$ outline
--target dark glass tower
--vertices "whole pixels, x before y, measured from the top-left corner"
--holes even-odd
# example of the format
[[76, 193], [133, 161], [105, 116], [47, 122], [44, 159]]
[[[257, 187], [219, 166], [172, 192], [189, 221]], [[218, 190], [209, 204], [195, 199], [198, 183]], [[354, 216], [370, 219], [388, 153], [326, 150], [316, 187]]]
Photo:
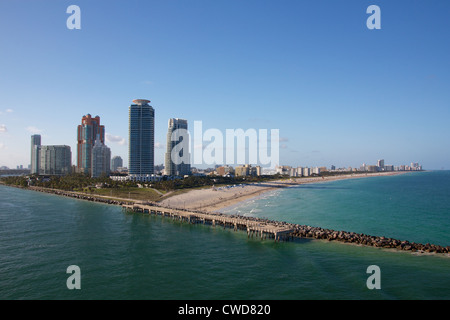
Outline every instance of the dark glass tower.
[[[168, 126], [167, 141], [167, 147], [165, 157], [165, 174], [171, 176], [181, 176], [190, 174], [190, 162], [184, 163], [184, 162], [177, 164], [174, 163], [171, 157], [172, 149], [178, 144], [183, 141], [183, 137], [179, 136], [177, 133], [177, 129], [183, 129], [187, 131], [188, 127], [187, 120], [183, 119], [173, 118], [169, 120]], [[183, 158], [183, 153], [187, 153], [187, 158], [189, 159], [188, 149], [189, 147], [189, 141], [184, 141], [184, 147], [179, 154], [180, 158]], [[172, 141], [172, 137], [173, 135], [176, 141]]]
[[41, 146], [41, 136], [36, 134], [31, 136], [31, 174], [39, 174], [39, 150]]
[[155, 113], [153, 107], [149, 105], [150, 101], [142, 99], [135, 99], [129, 109], [129, 175], [133, 176], [137, 179], [154, 174], [154, 125]]

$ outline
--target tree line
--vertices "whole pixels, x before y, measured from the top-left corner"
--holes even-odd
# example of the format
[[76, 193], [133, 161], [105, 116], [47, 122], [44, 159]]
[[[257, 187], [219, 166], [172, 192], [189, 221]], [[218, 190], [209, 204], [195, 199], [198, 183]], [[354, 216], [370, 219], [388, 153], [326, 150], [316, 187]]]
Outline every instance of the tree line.
[[93, 178], [87, 175], [80, 173], [73, 173], [65, 176], [38, 176], [40, 175], [2, 177], [1, 181], [7, 185], [11, 185], [23, 187], [33, 186], [71, 191], [83, 191], [90, 188], [94, 188], [99, 185], [103, 188], [116, 188], [151, 187], [159, 190], [170, 191], [180, 189], [195, 188], [199, 187], [247, 183], [261, 182], [279, 179], [281, 175], [265, 176], [259, 176], [233, 177], [211, 176], [191, 176], [181, 179], [171, 179], [168, 177], [164, 177], [159, 181], [150, 182], [146, 183], [133, 181], [115, 181], [105, 175], [97, 178]]

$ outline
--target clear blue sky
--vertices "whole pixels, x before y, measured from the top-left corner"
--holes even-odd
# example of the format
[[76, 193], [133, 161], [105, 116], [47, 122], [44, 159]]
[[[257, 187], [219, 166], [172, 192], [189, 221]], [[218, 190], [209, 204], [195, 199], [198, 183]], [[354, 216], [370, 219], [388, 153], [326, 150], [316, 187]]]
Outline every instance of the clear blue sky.
[[[0, 0], [0, 166], [28, 165], [30, 161], [30, 137], [32, 133], [41, 133], [43, 145], [62, 144], [71, 145], [75, 165], [76, 153], [76, 128], [84, 114], [99, 115], [109, 137], [107, 144], [115, 155], [120, 155], [128, 163], [128, 107], [135, 98], [149, 99], [156, 112], [156, 163], [163, 163], [168, 119], [172, 117], [185, 118], [191, 123], [202, 119], [204, 129], [280, 129], [280, 164], [308, 166], [359, 166], [363, 163], [372, 164], [383, 158], [386, 164], [398, 165], [419, 162], [427, 169], [450, 168], [450, 18], [450, 1], [314, 0], [238, 0], [83, 1], [79, 0], [13, 1]], [[66, 8], [73, 3], [81, 8], [81, 30], [68, 30]], [[373, 3], [381, 8], [381, 30], [368, 30], [366, 8]]]

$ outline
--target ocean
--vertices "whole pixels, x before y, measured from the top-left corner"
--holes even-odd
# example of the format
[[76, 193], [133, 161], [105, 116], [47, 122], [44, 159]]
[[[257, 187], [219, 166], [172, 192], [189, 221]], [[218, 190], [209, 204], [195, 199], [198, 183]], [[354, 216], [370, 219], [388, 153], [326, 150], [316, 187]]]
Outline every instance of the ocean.
[[[202, 225], [193, 225], [158, 216], [125, 212], [120, 207], [79, 200], [8, 187], [0, 185], [0, 299], [89, 299], [238, 300], [395, 299], [450, 299], [450, 258], [446, 256], [421, 254], [317, 240], [305, 239], [292, 242], [278, 242], [248, 238], [245, 232]], [[430, 171], [391, 176], [332, 181], [298, 186], [270, 192], [222, 211], [326, 228], [391, 237], [398, 239], [450, 246], [450, 171]], [[66, 272], [70, 265], [79, 266], [81, 276], [80, 290], [69, 290], [65, 281], [72, 275]], [[381, 289], [369, 289], [367, 268], [373, 264], [379, 267]]]

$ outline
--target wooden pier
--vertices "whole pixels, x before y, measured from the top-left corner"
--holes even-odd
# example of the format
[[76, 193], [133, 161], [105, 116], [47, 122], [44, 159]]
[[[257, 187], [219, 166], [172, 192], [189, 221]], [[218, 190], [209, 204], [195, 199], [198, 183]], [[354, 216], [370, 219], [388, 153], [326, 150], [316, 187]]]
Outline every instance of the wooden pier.
[[248, 238], [253, 237], [258, 237], [262, 240], [268, 238], [272, 238], [276, 241], [292, 239], [292, 234], [295, 230], [293, 225], [285, 223], [269, 221], [257, 218], [250, 218], [216, 213], [197, 211], [193, 211], [181, 209], [169, 208], [148, 204], [134, 204], [132, 205], [123, 205], [122, 208], [128, 211], [139, 212], [169, 217], [190, 223], [198, 223], [212, 225], [213, 227], [218, 226], [233, 228], [234, 231], [241, 230], [247, 231]]

